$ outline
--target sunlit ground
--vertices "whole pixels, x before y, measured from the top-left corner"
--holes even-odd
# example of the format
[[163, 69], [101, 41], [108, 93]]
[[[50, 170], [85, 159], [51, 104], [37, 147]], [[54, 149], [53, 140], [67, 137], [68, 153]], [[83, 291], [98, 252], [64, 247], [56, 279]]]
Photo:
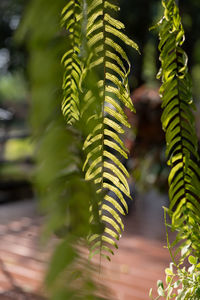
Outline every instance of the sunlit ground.
[[[162, 247], [166, 244], [161, 206], [166, 204], [166, 198], [160, 196], [155, 192], [137, 198], [131, 209], [130, 213], [125, 220], [125, 231], [119, 244], [119, 248], [110, 262], [103, 263], [102, 273], [99, 280], [111, 289], [110, 295], [111, 299], [128, 300], [143, 300], [148, 299], [148, 292], [151, 287], [156, 288], [156, 280], [164, 278], [164, 268], [169, 264], [169, 255], [167, 250]], [[47, 262], [53, 247], [53, 241], [45, 247], [41, 242], [40, 235], [42, 227], [43, 219], [37, 212], [36, 201], [33, 199], [20, 200], [6, 203], [1, 203], [0, 214], [0, 234], [1, 238], [0, 249], [0, 292], [10, 298], [4, 299], [16, 299], [23, 296], [28, 298], [19, 298], [20, 299], [38, 299], [36, 295], [44, 295], [43, 281]], [[146, 210], [142, 209], [145, 201]], [[97, 256], [94, 260], [98, 260]]]

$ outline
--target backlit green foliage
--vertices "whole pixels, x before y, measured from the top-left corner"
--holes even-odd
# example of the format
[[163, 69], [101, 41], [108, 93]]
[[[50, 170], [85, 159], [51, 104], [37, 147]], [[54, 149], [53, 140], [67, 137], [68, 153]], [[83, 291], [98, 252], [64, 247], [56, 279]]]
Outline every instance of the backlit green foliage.
[[[121, 162], [120, 157], [128, 158], [126, 149], [120, 136], [124, 131], [123, 126], [130, 127], [122, 107], [125, 106], [134, 111], [134, 107], [130, 98], [130, 94], [128, 84], [128, 74], [130, 70], [130, 64], [126, 54], [121, 45], [124, 43], [138, 50], [138, 46], [123, 33], [124, 25], [114, 17], [119, 9], [119, 7], [111, 1], [102, 0], [100, 1], [88, 1], [87, 45], [89, 50], [89, 61], [88, 66], [89, 70], [98, 74], [99, 79], [97, 83], [99, 89], [98, 93], [99, 109], [91, 118], [96, 118], [96, 123], [84, 144], [84, 149], [87, 153], [86, 161], [83, 168], [86, 173], [85, 180], [93, 180], [97, 186], [97, 192], [103, 195], [104, 197], [99, 204], [99, 215], [105, 227], [103, 235], [94, 235], [91, 237], [93, 254], [99, 251], [111, 253], [110, 246], [118, 247], [113, 239], [119, 239], [121, 232], [124, 228], [121, 217], [128, 209], [126, 201], [124, 199], [123, 194], [130, 198], [130, 192], [127, 180], [128, 174], [125, 168]], [[109, 191], [113, 192], [116, 196], [109, 195]]]
[[65, 68], [65, 72], [63, 81], [63, 85], [64, 97], [62, 104], [62, 109], [63, 113], [66, 118], [68, 124], [73, 124], [75, 120], [79, 120], [79, 84], [81, 73], [80, 49], [81, 43], [81, 18], [82, 0], [70, 0], [62, 10], [62, 20], [61, 25], [66, 29], [68, 33], [66, 45], [68, 49], [66, 53], [63, 55], [62, 62]]
[[162, 101], [163, 112], [161, 120], [164, 129], [166, 133], [166, 141], [167, 145], [166, 154], [171, 170], [169, 177], [169, 191], [170, 205], [169, 210], [172, 220], [172, 229], [178, 230], [177, 238], [174, 244], [182, 240], [182, 244], [180, 248], [187, 247], [191, 246], [198, 256], [200, 252], [200, 246], [199, 242], [200, 238], [200, 204], [199, 200], [200, 190], [200, 172], [199, 167], [198, 144], [194, 123], [194, 117], [192, 113], [194, 106], [191, 94], [190, 79], [188, 74], [187, 63], [188, 58], [182, 47], [185, 37], [178, 9], [175, 0], [163, 0], [162, 2], [164, 9], [164, 16], [159, 23], [160, 29], [159, 37], [160, 37], [159, 49], [161, 53], [160, 55], [161, 67], [158, 77], [161, 78], [163, 83], [160, 90]]
[[[199, 243], [200, 237], [200, 204], [199, 200], [200, 190], [200, 178], [199, 165], [198, 142], [195, 130], [194, 117], [192, 111], [195, 107], [191, 95], [191, 86], [187, 66], [187, 56], [182, 47], [185, 38], [178, 7], [175, 0], [163, 0], [164, 16], [158, 24], [160, 27], [160, 42], [159, 44], [161, 67], [158, 77], [161, 78], [163, 83], [160, 90], [162, 101], [163, 112], [161, 120], [166, 134], [166, 139], [167, 147], [166, 152], [171, 171], [169, 175], [169, 191], [170, 205], [169, 209], [165, 209], [165, 221], [167, 236], [167, 246], [171, 256], [172, 260], [170, 267], [165, 270], [166, 276], [166, 288], [160, 279], [157, 284], [157, 291], [158, 295], [155, 300], [162, 298], [180, 300], [185, 299], [189, 300], [200, 299], [200, 267], [199, 263], [200, 247]], [[178, 232], [176, 239], [170, 245], [168, 234], [168, 226], [166, 218], [166, 210], [171, 217], [172, 223], [170, 227]], [[191, 265], [188, 270], [184, 265], [186, 257]], [[153, 299], [151, 288], [149, 296]], [[177, 247], [173, 254], [173, 246]], [[196, 256], [189, 255], [192, 251]], [[179, 254], [177, 259], [177, 253]]]
[[[82, 9], [82, 15], [77, 15], [76, 20], [82, 20], [81, 27], [86, 34], [86, 41], [83, 39], [79, 48], [86, 52], [86, 56], [81, 63], [76, 63], [76, 71], [73, 70], [75, 64], [73, 60], [79, 49], [74, 51], [74, 42], [71, 46], [71, 48], [67, 53], [68, 63], [66, 66], [69, 72], [75, 72], [73, 86], [77, 96], [79, 93], [79, 102], [82, 97], [82, 103], [80, 103], [80, 110], [74, 105], [74, 101], [70, 102], [65, 107], [74, 109], [69, 116], [66, 113], [67, 109], [63, 111], [67, 121], [75, 115], [80, 115], [81, 119], [85, 120], [85, 126], [89, 129], [82, 149], [86, 152], [86, 158], [83, 168], [87, 182], [93, 180], [97, 187], [97, 194], [100, 194], [99, 203], [95, 203], [91, 199], [91, 212], [94, 205], [99, 206], [99, 217], [104, 226], [103, 234], [92, 234], [89, 239], [91, 246], [91, 256], [98, 253], [109, 258], [108, 254], [113, 253], [112, 247], [117, 247], [115, 239], [118, 240], [124, 227], [121, 217], [128, 211], [128, 207], [123, 195], [125, 195], [130, 198], [130, 193], [129, 186], [127, 182], [128, 173], [120, 160], [124, 158], [128, 159], [127, 150], [120, 135], [124, 133], [124, 126], [130, 127], [123, 109], [124, 105], [134, 112], [134, 109], [130, 95], [128, 84], [128, 75], [130, 71], [130, 64], [127, 56], [121, 44], [125, 44], [137, 50], [138, 46], [123, 33], [124, 25], [116, 19], [116, 13], [120, 8], [111, 1], [102, 0], [94, 1], [89, 0], [84, 2], [84, 6]], [[71, 16], [75, 14], [75, 6], [69, 3], [66, 7], [70, 7], [64, 14], [66, 25], [72, 40], [76, 40], [76, 48], [80, 40], [75, 38], [80, 35], [72, 28], [74, 24]], [[69, 92], [69, 97], [75, 99], [74, 94]], [[94, 213], [91, 216], [91, 223], [94, 223]], [[83, 67], [83, 73], [80, 77], [81, 69], [81, 64]], [[71, 88], [71, 81], [66, 84]], [[65, 17], [65, 13], [69, 17]]]
[[[125, 127], [130, 127], [123, 109], [125, 106], [134, 112], [128, 85], [128, 76], [130, 72], [130, 63], [124, 48], [130, 46], [138, 51], [138, 46], [124, 34], [124, 25], [116, 17], [119, 7], [114, 0], [71, 0], [67, 2], [63, 0], [33, 0], [21, 27], [20, 34], [28, 37], [33, 102], [32, 115], [32, 122], [37, 143], [37, 161], [36, 180], [42, 207], [48, 215], [47, 230], [48, 235], [55, 234], [63, 239], [58, 244], [50, 264], [46, 280], [53, 299], [103, 299], [97, 296], [97, 286], [92, 279], [94, 273], [81, 249], [86, 249], [86, 240], [90, 245], [90, 255], [99, 254], [109, 259], [124, 228], [122, 216], [129, 210], [124, 196], [131, 198], [127, 179], [129, 175], [121, 160], [128, 158], [128, 152], [124, 144], [122, 135], [125, 131]], [[169, 179], [169, 187], [170, 207], [168, 211], [172, 219], [172, 228], [179, 232], [172, 246], [180, 242], [177, 253], [181, 248], [182, 261], [192, 250], [199, 259], [200, 250], [199, 245], [200, 206], [199, 202], [200, 188], [199, 158], [197, 150], [197, 140], [194, 128], [194, 118], [192, 112], [194, 105], [192, 101], [187, 66], [187, 57], [182, 47], [184, 40], [184, 32], [175, 0], [163, 0], [164, 16], [159, 23], [160, 35], [161, 68], [158, 77], [162, 79], [161, 95], [163, 111], [162, 122], [166, 135], [168, 164], [171, 168]], [[167, 281], [166, 289], [161, 281], [158, 282], [158, 297], [182, 299], [199, 299], [199, 266], [196, 258], [190, 257], [189, 261], [193, 266], [190, 270], [180, 269], [180, 264], [176, 265], [177, 272], [172, 271], [172, 267], [166, 269]], [[182, 282], [180, 291], [173, 295], [173, 290], [178, 284], [175, 278], [176, 274]], [[172, 247], [168, 245], [170, 253]]]
[[40, 200], [40, 207], [46, 217], [44, 237], [53, 237], [56, 243], [54, 253], [48, 265], [46, 280], [47, 293], [52, 300], [81, 299], [93, 300], [104, 299], [105, 288], [101, 288], [101, 292], [97, 292], [99, 285], [94, 282], [94, 274], [96, 270], [92, 264], [88, 264], [87, 254], [81, 250], [87, 249], [87, 234], [92, 230], [89, 221], [90, 198], [97, 202], [98, 197], [93, 182], [85, 182], [81, 169], [82, 163], [79, 151], [81, 145], [80, 132], [66, 125], [61, 112], [62, 94], [62, 79], [63, 69], [60, 61], [67, 48], [71, 46], [70, 41], [63, 39], [63, 33], [60, 28], [60, 14], [66, 2], [62, 0], [32, 0], [29, 5], [25, 17], [18, 33], [18, 39], [26, 38], [30, 55], [29, 64], [31, 80], [32, 98], [31, 122], [36, 148], [36, 159], [35, 182], [37, 189], [37, 196]]

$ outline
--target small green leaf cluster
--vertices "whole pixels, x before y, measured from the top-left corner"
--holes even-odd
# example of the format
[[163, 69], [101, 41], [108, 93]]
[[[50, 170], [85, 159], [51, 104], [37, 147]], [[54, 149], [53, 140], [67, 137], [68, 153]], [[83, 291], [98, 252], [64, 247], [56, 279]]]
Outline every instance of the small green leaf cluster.
[[184, 265], [184, 267], [177, 266], [170, 262], [170, 267], [165, 269], [166, 277], [166, 288], [161, 280], [157, 281], [157, 291], [158, 295], [155, 299], [152, 295], [152, 288], [149, 294], [150, 298], [156, 300], [162, 297], [167, 300], [171, 299], [180, 300], [200, 300], [200, 263], [198, 263], [198, 258], [191, 255], [187, 258], [190, 265], [187, 269]]

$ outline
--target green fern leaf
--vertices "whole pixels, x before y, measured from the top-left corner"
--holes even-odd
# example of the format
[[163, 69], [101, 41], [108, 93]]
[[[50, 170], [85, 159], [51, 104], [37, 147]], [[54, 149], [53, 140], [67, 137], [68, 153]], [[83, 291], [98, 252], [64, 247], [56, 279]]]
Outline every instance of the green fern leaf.
[[[118, 6], [107, 0], [86, 0], [82, 6], [82, 0], [70, 0], [62, 12], [62, 24], [68, 32], [70, 43], [70, 48], [64, 55], [62, 61], [65, 71], [63, 82], [64, 97], [62, 105], [62, 111], [68, 124], [72, 124], [80, 118], [85, 119], [87, 136], [83, 144], [83, 149], [87, 155], [83, 167], [86, 180], [92, 180], [97, 186], [97, 194], [102, 195], [102, 200], [97, 204], [99, 207], [99, 216], [104, 226], [104, 232], [101, 234], [93, 234], [89, 239], [91, 245], [91, 256], [95, 253], [99, 253], [108, 258], [113, 252], [111, 246], [117, 247], [115, 240], [119, 239], [121, 232], [124, 228], [121, 217], [129, 209], [123, 195], [131, 198], [127, 179], [129, 175], [119, 158], [128, 158], [127, 150], [120, 135], [124, 133], [124, 127], [130, 127], [123, 109], [124, 106], [135, 112], [132, 102], [128, 85], [128, 76], [130, 72], [130, 64], [127, 56], [125, 52], [118, 42], [123, 43], [137, 50], [138, 46], [123, 33], [124, 24], [116, 19], [115, 13], [119, 10]], [[86, 45], [85, 49], [88, 54], [87, 60], [83, 62], [81, 58], [81, 50], [83, 41], [81, 35], [81, 25], [82, 31], [86, 33]], [[92, 213], [90, 221], [95, 223], [95, 217]], [[80, 12], [83, 5], [83, 13]], [[83, 100], [80, 104], [80, 96]], [[93, 210], [91, 203], [91, 214]]]
[[[184, 31], [181, 22], [177, 5], [175, 0], [163, 1], [162, 2], [164, 9], [164, 16], [159, 23], [160, 29], [160, 42], [159, 44], [161, 67], [158, 77], [161, 77], [163, 83], [160, 92], [162, 100], [162, 106], [164, 110], [162, 116], [162, 122], [163, 128], [166, 132], [166, 140], [167, 146], [166, 153], [171, 170], [169, 177], [169, 185], [170, 213], [172, 217], [172, 228], [178, 230], [178, 241], [187, 239], [198, 256], [200, 253], [199, 240], [194, 238], [191, 234], [193, 230], [199, 232], [200, 226], [200, 221], [199, 217], [200, 209], [200, 193], [199, 188], [200, 184], [199, 163], [199, 157], [197, 153], [197, 139], [194, 127], [194, 117], [192, 111], [193, 106], [192, 101], [189, 77], [187, 69], [187, 56], [181, 47], [184, 41]], [[178, 248], [183, 248], [183, 244]]]
[[79, 120], [79, 114], [80, 116], [79, 107], [80, 105], [79, 86], [82, 69], [82, 64], [80, 59], [81, 31], [81, 17], [80, 19], [81, 12], [82, 0], [70, 0], [68, 4], [64, 8], [62, 12], [62, 17], [61, 24], [68, 32], [68, 37], [67, 37], [70, 41], [69, 45], [69, 49], [63, 56], [62, 61], [65, 71], [63, 82], [63, 92], [62, 111], [67, 123], [71, 125], [76, 121]]
[[[119, 158], [128, 158], [127, 150], [120, 135], [124, 133], [124, 127], [130, 127], [123, 109], [124, 105], [132, 111], [135, 111], [132, 102], [128, 85], [128, 75], [130, 71], [130, 63], [125, 52], [118, 42], [127, 44], [138, 51], [138, 46], [123, 33], [124, 24], [117, 20], [115, 14], [119, 9], [118, 5], [113, 5], [112, 1], [100, 0], [88, 0], [88, 6], [87, 10], [88, 16], [87, 31], [88, 61], [85, 68], [85, 74], [91, 72], [98, 78], [97, 83], [98, 91], [92, 91], [91, 101], [87, 108], [91, 107], [93, 102], [100, 104], [94, 107], [95, 123], [93, 118], [87, 118], [87, 125], [91, 130], [84, 142], [83, 148], [86, 152], [86, 159], [83, 168], [86, 180], [93, 180], [97, 186], [97, 192], [102, 196], [102, 200], [99, 204], [99, 215], [104, 227], [103, 233], [89, 238], [91, 245], [91, 257], [97, 253], [107, 257], [114, 252], [111, 247], [117, 247], [115, 240], [118, 240], [124, 228], [121, 217], [128, 211], [128, 207], [123, 195], [131, 198], [127, 178], [129, 175]], [[88, 89], [87, 79], [85, 85]], [[95, 125], [90, 125], [92, 121]], [[88, 103], [87, 99], [84, 103]]]

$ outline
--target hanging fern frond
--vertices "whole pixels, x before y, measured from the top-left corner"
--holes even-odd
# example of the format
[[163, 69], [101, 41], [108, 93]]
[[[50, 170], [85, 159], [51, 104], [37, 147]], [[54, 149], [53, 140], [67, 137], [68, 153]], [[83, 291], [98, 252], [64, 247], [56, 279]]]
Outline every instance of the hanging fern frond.
[[[87, 93], [85, 103], [95, 103], [93, 116], [88, 120], [87, 124], [92, 130], [86, 139], [83, 148], [86, 152], [86, 159], [83, 168], [86, 180], [93, 180], [97, 186], [97, 193], [102, 194], [102, 199], [99, 204], [99, 215], [101, 220], [104, 225], [104, 230], [102, 234], [92, 235], [89, 240], [91, 244], [91, 256], [97, 253], [108, 258], [110, 254], [113, 254], [112, 247], [117, 248], [116, 239], [118, 240], [124, 227], [121, 217], [129, 210], [124, 196], [131, 198], [130, 193], [129, 186], [127, 182], [128, 173], [121, 160], [128, 157], [128, 152], [120, 136], [124, 131], [124, 127], [130, 127], [123, 109], [124, 105], [134, 112], [134, 108], [132, 102], [128, 85], [128, 75], [130, 71], [130, 64], [127, 55], [120, 44], [127, 44], [138, 51], [138, 46], [123, 33], [124, 25], [114, 17], [119, 8], [110, 1], [102, 0], [90, 0], [88, 3], [88, 13], [87, 34], [89, 54], [89, 60], [87, 72], [94, 74], [99, 78], [95, 84], [98, 88], [98, 92]], [[92, 119], [93, 125], [89, 125]]]
[[82, 70], [80, 57], [81, 35], [81, 20], [82, 0], [70, 0], [67, 4], [62, 11], [62, 16], [61, 25], [66, 29], [68, 33], [68, 37], [69, 41], [67, 42], [68, 48], [67, 52], [63, 55], [62, 62], [64, 66], [65, 72], [63, 80], [63, 94], [62, 111], [65, 118], [68, 124], [72, 125], [75, 121], [79, 119], [79, 86], [80, 78]]
[[200, 255], [200, 249], [199, 245], [200, 233], [200, 175], [197, 137], [195, 131], [194, 118], [191, 110], [195, 108], [191, 94], [191, 87], [187, 65], [187, 56], [182, 47], [185, 37], [178, 9], [175, 0], [163, 0], [162, 2], [164, 9], [164, 16], [159, 23], [160, 30], [159, 34], [160, 40], [159, 44], [161, 67], [158, 77], [161, 78], [163, 83], [160, 90], [162, 101], [162, 106], [164, 110], [162, 116], [162, 124], [166, 134], [166, 140], [167, 146], [166, 153], [171, 171], [169, 177], [169, 188], [170, 206], [169, 211], [172, 218], [172, 228], [178, 230], [177, 238], [174, 244], [182, 240], [188, 239], [180, 246], [191, 246], [196, 253]]

